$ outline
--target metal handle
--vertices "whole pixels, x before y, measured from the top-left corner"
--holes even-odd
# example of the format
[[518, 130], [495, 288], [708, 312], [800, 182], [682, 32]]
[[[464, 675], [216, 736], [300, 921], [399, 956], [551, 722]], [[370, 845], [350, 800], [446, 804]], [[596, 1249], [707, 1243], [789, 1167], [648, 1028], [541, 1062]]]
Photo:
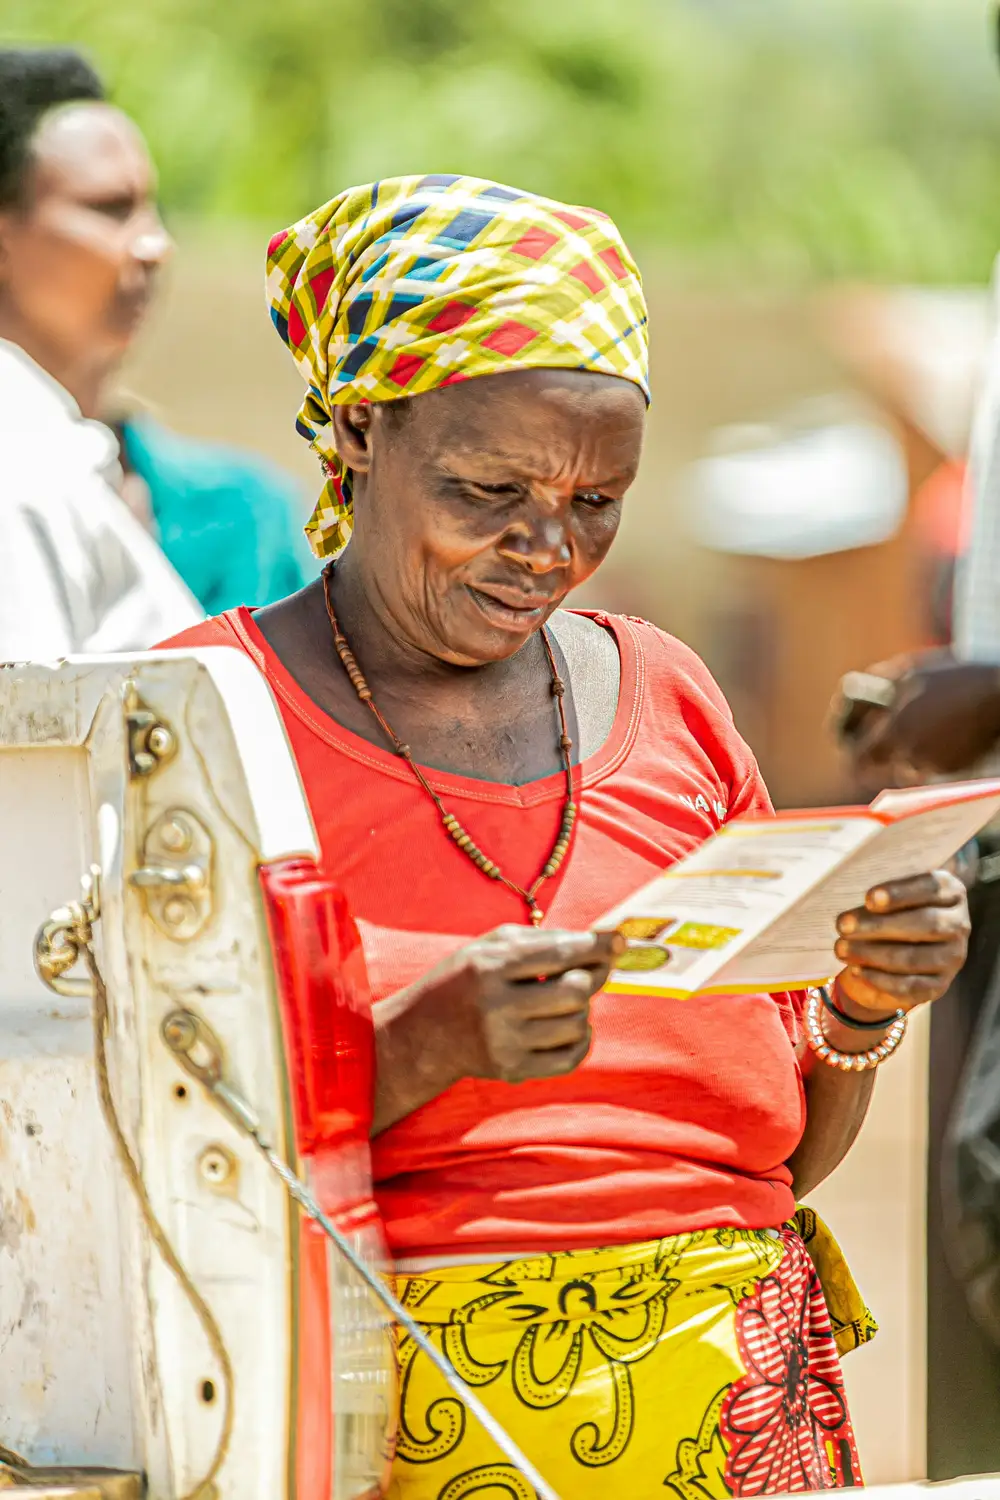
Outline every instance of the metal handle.
[[88, 931], [100, 914], [100, 868], [93, 864], [88, 874], [81, 879], [81, 900], [55, 910], [39, 929], [34, 939], [33, 958], [37, 975], [51, 991], [65, 998], [90, 999], [93, 995], [93, 985], [90, 977], [72, 976], [69, 972], [81, 958], [81, 932]]
[[201, 865], [191, 864], [180, 866], [157, 865], [151, 864], [136, 869], [129, 877], [130, 885], [145, 889], [158, 889], [165, 888], [182, 889], [195, 893], [204, 890], [206, 883], [206, 871]]

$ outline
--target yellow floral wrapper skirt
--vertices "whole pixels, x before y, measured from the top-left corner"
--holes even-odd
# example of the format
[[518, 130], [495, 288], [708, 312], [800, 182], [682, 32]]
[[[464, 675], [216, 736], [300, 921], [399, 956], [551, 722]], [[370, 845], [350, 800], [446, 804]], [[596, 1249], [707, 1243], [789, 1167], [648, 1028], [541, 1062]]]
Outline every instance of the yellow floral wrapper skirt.
[[[875, 1329], [833, 1239], [810, 1210], [801, 1210], [794, 1226], [762, 1231], [710, 1229], [631, 1246], [545, 1255], [497, 1264], [453, 1267], [397, 1279], [399, 1296], [564, 1500], [638, 1500], [672, 1491], [675, 1500], [706, 1500], [859, 1485], [861, 1476], [837, 1353], [873, 1336]], [[507, 1462], [405, 1333], [400, 1338], [400, 1430], [388, 1500], [533, 1500], [532, 1488]]]

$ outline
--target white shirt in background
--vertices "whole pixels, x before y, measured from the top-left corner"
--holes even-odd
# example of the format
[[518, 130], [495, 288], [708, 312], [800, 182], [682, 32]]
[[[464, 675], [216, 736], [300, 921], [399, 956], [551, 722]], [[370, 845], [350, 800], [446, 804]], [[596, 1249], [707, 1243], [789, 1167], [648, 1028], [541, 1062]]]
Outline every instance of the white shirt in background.
[[1000, 662], [1000, 260], [997, 261], [993, 278], [994, 327], [982, 391], [976, 409], [971, 439], [965, 501], [969, 522], [967, 550], [958, 565], [955, 588], [953, 639], [955, 654], [961, 660]]
[[152, 537], [133, 515], [115, 487], [120, 476], [117, 441], [104, 425], [83, 418], [72, 397], [18, 347], [0, 339], [0, 661], [53, 659], [72, 654], [100, 654], [145, 649], [204, 618], [201, 608]]

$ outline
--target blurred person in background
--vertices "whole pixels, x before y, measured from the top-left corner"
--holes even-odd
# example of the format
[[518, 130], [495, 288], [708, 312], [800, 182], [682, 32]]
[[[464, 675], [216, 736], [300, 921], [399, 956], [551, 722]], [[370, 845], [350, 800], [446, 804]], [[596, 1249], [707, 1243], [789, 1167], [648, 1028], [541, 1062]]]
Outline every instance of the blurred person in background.
[[73, 52], [16, 50], [0, 52], [0, 551], [5, 572], [0, 597], [0, 659], [46, 657], [147, 647], [164, 629], [197, 621], [201, 609], [147, 529], [136, 520], [121, 497], [117, 445], [108, 429], [95, 420], [104, 381], [129, 346], [170, 245], [154, 204], [149, 161], [133, 124], [102, 102], [99, 81]]
[[100, 419], [107, 415], [107, 388], [139, 329], [171, 245], [156, 208], [154, 173], [136, 125], [106, 101], [99, 77], [77, 53], [64, 49], [0, 50], [0, 555], [11, 562], [0, 597], [0, 656], [9, 658], [139, 648], [227, 603], [270, 601], [305, 579], [293, 486], [261, 462], [170, 434], [148, 419], [129, 415], [116, 423], [121, 447]]
[[301, 586], [317, 572], [304, 536], [301, 496], [296, 485], [281, 471], [261, 458], [219, 443], [202, 441], [171, 431], [134, 405], [128, 414], [107, 418], [119, 441], [124, 480], [123, 494], [135, 514], [154, 532], [164, 552], [207, 613], [215, 613], [248, 601], [268, 605]]

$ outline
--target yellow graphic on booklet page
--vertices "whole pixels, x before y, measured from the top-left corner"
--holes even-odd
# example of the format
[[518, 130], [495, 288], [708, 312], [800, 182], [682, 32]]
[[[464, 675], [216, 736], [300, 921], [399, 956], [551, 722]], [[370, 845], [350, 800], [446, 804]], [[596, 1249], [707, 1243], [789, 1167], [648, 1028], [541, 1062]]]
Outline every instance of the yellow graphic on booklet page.
[[670, 943], [674, 946], [704, 950], [722, 949], [735, 938], [741, 935], [741, 929], [693, 922], [684, 922], [670, 938]]

